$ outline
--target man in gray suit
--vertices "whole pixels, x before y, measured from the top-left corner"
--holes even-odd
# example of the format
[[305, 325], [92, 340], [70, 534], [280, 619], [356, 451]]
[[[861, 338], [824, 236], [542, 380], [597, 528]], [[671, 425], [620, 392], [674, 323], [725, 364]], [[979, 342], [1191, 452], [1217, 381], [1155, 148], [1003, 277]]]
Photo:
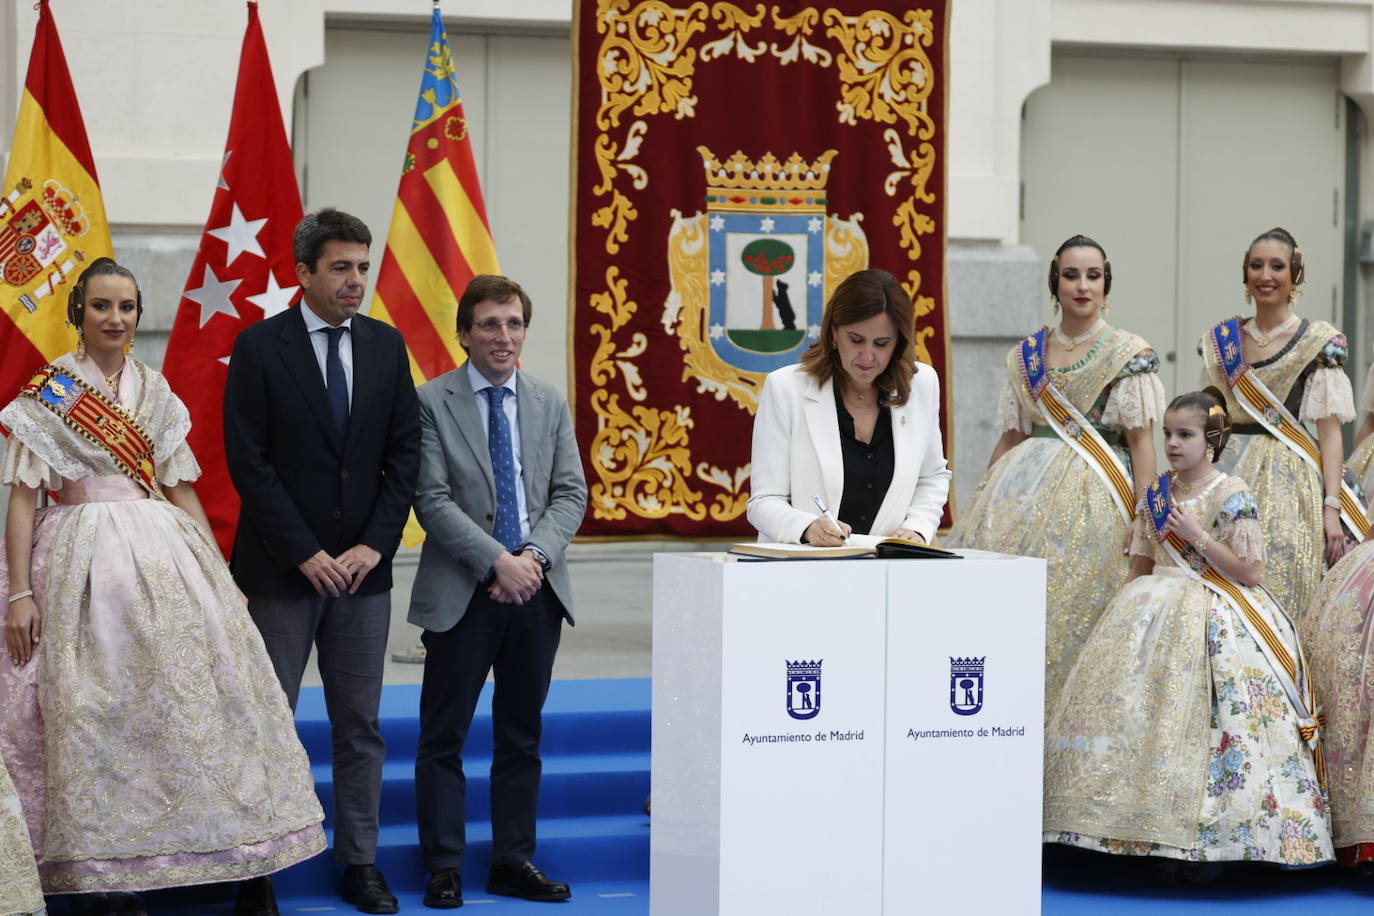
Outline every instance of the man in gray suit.
[[572, 592], [564, 551], [581, 522], [586, 506], [586, 486], [567, 404], [556, 388], [516, 369], [533, 308], [523, 288], [505, 277], [481, 275], [473, 279], [458, 302], [457, 331], [470, 361], [419, 388], [422, 447], [415, 511], [427, 534], [411, 598], [409, 621], [424, 629], [425, 660], [416, 769], [417, 808], [422, 851], [431, 874], [423, 903], [434, 908], [461, 907], [461, 872], [465, 843], [465, 784], [460, 755], [486, 675], [494, 669], [493, 726], [495, 748], [491, 774], [493, 848], [487, 892], [544, 901], [567, 900], [571, 895], [567, 884], [549, 880], [532, 864], [540, 774], [541, 716], [564, 618], [572, 625]]

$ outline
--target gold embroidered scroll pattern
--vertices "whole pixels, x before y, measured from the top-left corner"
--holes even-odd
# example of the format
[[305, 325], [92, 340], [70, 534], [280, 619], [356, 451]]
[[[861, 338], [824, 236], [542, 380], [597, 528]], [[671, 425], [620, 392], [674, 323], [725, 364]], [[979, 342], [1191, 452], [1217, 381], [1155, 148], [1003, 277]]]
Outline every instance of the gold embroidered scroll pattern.
[[688, 408], [679, 405], [673, 410], [657, 410], [641, 406], [632, 407], [632, 414], [621, 408], [618, 396], [603, 389], [593, 392], [590, 404], [599, 417], [599, 427], [591, 448], [593, 463], [599, 479], [590, 488], [590, 502], [597, 519], [624, 520], [628, 509], [641, 518], [662, 518], [675, 513], [697, 522], [706, 516], [701, 493], [690, 488], [687, 481], [692, 469], [688, 430], [695, 425]]

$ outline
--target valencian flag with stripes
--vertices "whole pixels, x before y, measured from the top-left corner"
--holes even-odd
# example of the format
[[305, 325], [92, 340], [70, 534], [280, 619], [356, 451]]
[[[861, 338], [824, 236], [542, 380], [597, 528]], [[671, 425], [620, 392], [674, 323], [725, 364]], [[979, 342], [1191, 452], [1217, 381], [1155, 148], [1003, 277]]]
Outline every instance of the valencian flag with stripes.
[[47, 0], [38, 3], [39, 16], [0, 201], [0, 301], [5, 315], [0, 316], [0, 403], [10, 400], [39, 367], [74, 347], [75, 333], [65, 326], [67, 294], [86, 263], [113, 253], [97, 173], [56, 26]]
[[187, 439], [203, 470], [196, 487], [220, 547], [227, 555], [232, 544], [240, 503], [228, 474], [223, 445], [223, 393], [230, 353], [239, 331], [292, 305], [298, 295], [292, 245], [293, 232], [302, 215], [302, 205], [256, 2], [248, 2], [248, 16], [224, 155], [210, 210], [171, 331], [163, 371], [174, 391], [182, 398], [191, 413], [192, 429]]
[[457, 301], [473, 275], [500, 272], [485, 210], [448, 40], [437, 6], [432, 13], [432, 25], [414, 120], [404, 160], [393, 214], [369, 315], [396, 326], [407, 340], [414, 379], [418, 384], [452, 369], [466, 361], [455, 328]]
[[[470, 137], [447, 36], [436, 4], [413, 124], [404, 158], [395, 205], [369, 315], [397, 327], [407, 341], [413, 378], [417, 385], [453, 369], [467, 359], [456, 337], [457, 301], [474, 275], [500, 272], [481, 193]], [[403, 534], [404, 544], [415, 547], [425, 537], [413, 512]]]

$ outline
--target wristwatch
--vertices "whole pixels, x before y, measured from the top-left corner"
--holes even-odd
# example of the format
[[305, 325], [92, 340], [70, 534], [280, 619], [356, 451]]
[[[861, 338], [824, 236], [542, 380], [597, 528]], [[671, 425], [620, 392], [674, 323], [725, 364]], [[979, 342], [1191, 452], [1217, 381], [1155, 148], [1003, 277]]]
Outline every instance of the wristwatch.
[[551, 567], [552, 563], [548, 556], [539, 548], [535, 545], [531, 543], [527, 543], [522, 546], [520, 551], [529, 550], [534, 554], [544, 571], [548, 571]]

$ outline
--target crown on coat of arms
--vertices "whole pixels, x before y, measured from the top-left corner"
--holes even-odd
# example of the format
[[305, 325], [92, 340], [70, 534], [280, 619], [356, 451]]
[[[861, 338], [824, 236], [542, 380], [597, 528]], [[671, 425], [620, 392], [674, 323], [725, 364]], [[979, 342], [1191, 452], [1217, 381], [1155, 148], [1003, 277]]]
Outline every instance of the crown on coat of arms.
[[984, 669], [985, 657], [978, 658], [974, 657], [964, 658], [957, 658], [951, 657], [951, 675], [956, 676], [963, 674], [982, 674]]
[[84, 208], [72, 192], [55, 180], [49, 179], [44, 184], [39, 200], [40, 205], [61, 233], [67, 236], [81, 236], [86, 230]]
[[769, 151], [756, 161], [750, 159], [740, 150], [723, 162], [705, 146], [698, 146], [710, 191], [739, 191], [743, 190], [784, 191], [823, 191], [829, 176], [831, 159], [837, 154], [836, 150], [827, 150], [811, 162], [794, 152], [783, 163]]
[[792, 676], [801, 676], [820, 677], [823, 659], [811, 661], [800, 660], [796, 661], [786, 661], [787, 669], [787, 673]]

